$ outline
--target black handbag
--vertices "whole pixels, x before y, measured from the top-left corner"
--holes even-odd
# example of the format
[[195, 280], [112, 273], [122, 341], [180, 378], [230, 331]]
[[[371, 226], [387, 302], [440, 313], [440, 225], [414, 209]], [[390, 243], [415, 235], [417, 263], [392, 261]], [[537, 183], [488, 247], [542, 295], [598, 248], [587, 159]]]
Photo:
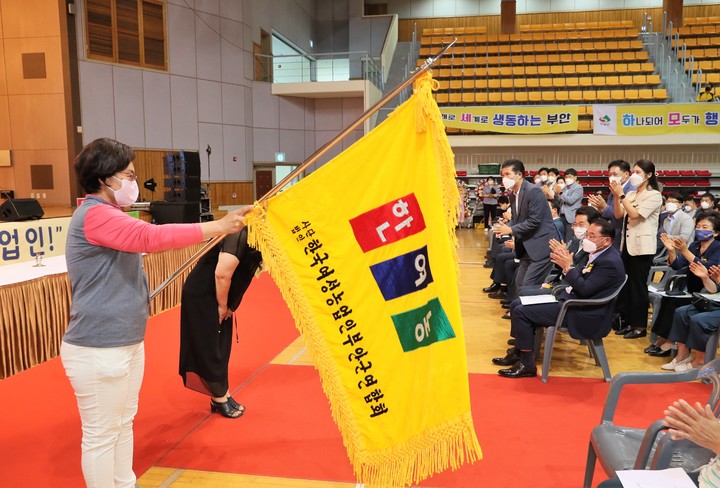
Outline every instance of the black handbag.
[[715, 301], [707, 298], [703, 296], [699, 293], [695, 292], [691, 303], [698, 311], [703, 312], [707, 312], [716, 310], [720, 310], [720, 302]]

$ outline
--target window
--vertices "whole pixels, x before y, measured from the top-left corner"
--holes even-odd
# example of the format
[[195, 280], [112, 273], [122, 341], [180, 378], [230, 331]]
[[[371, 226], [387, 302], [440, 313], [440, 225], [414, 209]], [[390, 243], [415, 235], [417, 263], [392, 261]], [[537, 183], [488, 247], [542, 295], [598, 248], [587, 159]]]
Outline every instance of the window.
[[88, 58], [165, 70], [167, 70], [165, 24], [165, 8], [163, 0], [86, 0], [86, 49]]

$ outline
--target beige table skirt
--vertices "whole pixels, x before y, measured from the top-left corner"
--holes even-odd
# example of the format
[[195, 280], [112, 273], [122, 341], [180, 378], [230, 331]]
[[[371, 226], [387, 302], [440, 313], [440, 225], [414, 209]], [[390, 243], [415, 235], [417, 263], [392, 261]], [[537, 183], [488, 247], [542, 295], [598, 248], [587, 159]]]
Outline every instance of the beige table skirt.
[[[29, 281], [0, 287], [0, 380], [55, 357], [59, 354], [60, 343], [68, 324], [70, 305], [70, 288], [67, 273], [42, 277]], [[156, 288], [202, 247], [201, 243], [181, 249], [144, 255], [144, 265], [151, 291]], [[152, 301], [150, 311], [151, 316], [174, 307], [180, 304], [182, 287], [189, 270], [179, 277]]]

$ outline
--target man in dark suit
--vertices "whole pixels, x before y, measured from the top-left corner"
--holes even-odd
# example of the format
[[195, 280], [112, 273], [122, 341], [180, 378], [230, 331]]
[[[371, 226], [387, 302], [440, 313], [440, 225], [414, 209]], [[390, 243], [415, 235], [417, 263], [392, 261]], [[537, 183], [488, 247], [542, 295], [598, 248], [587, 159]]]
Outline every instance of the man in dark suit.
[[[588, 262], [583, 269], [573, 268], [573, 255], [563, 246], [553, 250], [551, 258], [562, 270], [570, 286], [559, 294], [557, 302], [544, 304], [522, 305], [519, 299], [511, 304], [511, 334], [515, 339], [515, 347], [509, 350], [505, 357], [492, 359], [493, 363], [500, 366], [510, 366], [510, 368], [498, 370], [498, 374], [505, 377], [516, 378], [537, 376], [537, 372], [533, 357], [534, 337], [536, 327], [546, 327], [554, 323], [564, 300], [575, 298], [596, 299], [607, 297], [622, 282], [625, 272], [620, 254], [612, 245], [615, 233], [613, 224], [603, 219], [597, 219], [591, 224], [583, 241], [583, 249], [589, 253]], [[582, 339], [591, 339], [602, 338], [609, 333], [611, 326], [606, 306], [589, 308], [573, 308], [568, 310], [564, 324], [573, 338]]]
[[515, 253], [520, 262], [515, 278], [515, 289], [525, 285], [541, 284], [552, 267], [549, 256], [549, 242], [556, 234], [547, 200], [542, 190], [525, 179], [525, 171], [523, 163], [518, 160], [509, 160], [502, 163], [501, 172], [504, 187], [511, 191], [510, 200], [510, 206], [512, 210], [512, 222], [495, 226], [493, 230], [496, 235], [513, 235], [515, 243]]

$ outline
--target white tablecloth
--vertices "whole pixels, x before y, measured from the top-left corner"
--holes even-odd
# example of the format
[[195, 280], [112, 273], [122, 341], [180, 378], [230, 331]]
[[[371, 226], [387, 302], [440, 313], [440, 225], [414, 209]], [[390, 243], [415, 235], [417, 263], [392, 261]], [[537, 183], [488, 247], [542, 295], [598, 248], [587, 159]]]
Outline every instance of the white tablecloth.
[[0, 286], [4, 286], [31, 280], [45, 276], [60, 274], [67, 272], [65, 257], [65, 256], [48, 257], [42, 260], [43, 267], [35, 267], [35, 261], [28, 261], [15, 264], [0, 266]]

